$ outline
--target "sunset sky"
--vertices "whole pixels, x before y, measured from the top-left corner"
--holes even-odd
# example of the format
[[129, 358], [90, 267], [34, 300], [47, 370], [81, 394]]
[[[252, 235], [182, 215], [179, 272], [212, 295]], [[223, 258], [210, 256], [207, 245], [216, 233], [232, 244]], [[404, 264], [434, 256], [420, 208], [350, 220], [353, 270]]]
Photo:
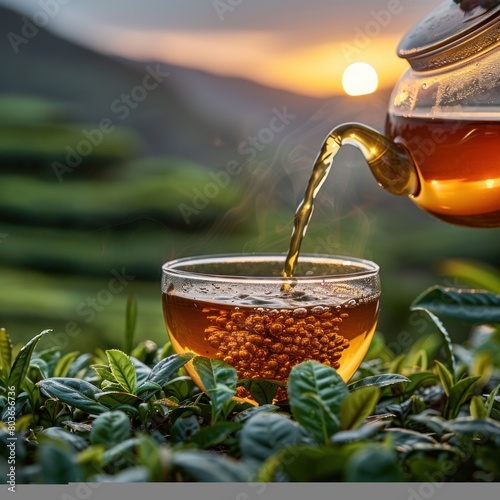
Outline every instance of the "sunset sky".
[[[349, 0], [344, 1], [322, 0], [74, 0], [52, 0], [60, 4], [57, 12], [49, 16], [47, 28], [73, 40], [104, 52], [140, 59], [154, 59], [226, 75], [245, 77], [268, 85], [310, 95], [325, 96], [341, 92], [342, 75], [348, 64], [359, 61], [367, 62], [375, 68], [379, 76], [380, 86], [391, 86], [409, 65], [395, 55], [398, 41], [410, 26], [443, 0]], [[30, 15], [40, 10], [44, 0], [0, 0], [4, 4]]]

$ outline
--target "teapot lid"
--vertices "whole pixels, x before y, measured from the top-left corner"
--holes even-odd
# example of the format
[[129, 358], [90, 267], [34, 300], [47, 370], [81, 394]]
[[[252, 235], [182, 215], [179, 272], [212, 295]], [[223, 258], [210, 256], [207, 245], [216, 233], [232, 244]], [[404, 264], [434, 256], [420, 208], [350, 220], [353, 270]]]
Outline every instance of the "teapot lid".
[[444, 66], [468, 57], [487, 47], [496, 43], [500, 40], [500, 4], [488, 9], [478, 6], [466, 13], [461, 9], [459, 5], [451, 0], [447, 0], [439, 5], [407, 32], [399, 44], [397, 51], [399, 57], [406, 58], [414, 70], [428, 70]]

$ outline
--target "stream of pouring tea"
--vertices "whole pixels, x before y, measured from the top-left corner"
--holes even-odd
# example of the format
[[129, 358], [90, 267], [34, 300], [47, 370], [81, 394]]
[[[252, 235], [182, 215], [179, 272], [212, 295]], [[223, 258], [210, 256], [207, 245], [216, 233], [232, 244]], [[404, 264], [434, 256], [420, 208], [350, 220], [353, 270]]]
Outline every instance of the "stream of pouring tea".
[[[305, 192], [304, 197], [297, 209], [294, 218], [294, 226], [292, 232], [290, 244], [282, 273], [283, 278], [293, 278], [296, 270], [301, 245], [311, 219], [314, 207], [314, 200], [323, 183], [328, 175], [334, 158], [340, 148], [341, 144], [340, 138], [335, 135], [329, 135], [323, 144], [314, 164]], [[285, 283], [282, 287], [282, 291], [287, 291], [293, 286], [291, 280]]]

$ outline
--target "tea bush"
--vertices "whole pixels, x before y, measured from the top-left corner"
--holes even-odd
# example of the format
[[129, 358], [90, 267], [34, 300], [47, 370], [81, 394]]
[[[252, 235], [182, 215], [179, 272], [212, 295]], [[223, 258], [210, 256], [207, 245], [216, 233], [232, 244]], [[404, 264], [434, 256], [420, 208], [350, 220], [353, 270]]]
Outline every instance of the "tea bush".
[[[287, 383], [287, 401], [274, 400], [280, 383], [264, 380], [237, 380], [236, 370], [221, 361], [185, 354], [175, 354], [170, 343], [159, 347], [149, 340], [134, 347], [135, 300], [128, 300], [124, 348], [62, 354], [58, 348], [40, 348], [51, 331], [41, 332], [20, 349], [13, 348], [9, 333], [0, 329], [0, 407], [2, 412], [0, 469], [2, 478], [8, 478], [9, 460], [16, 459], [16, 483], [220, 481], [224, 482], [287, 481], [413, 482], [500, 481], [500, 328], [500, 295], [486, 290], [433, 287], [417, 298], [411, 306], [421, 333], [415, 335], [410, 349], [397, 357], [377, 332], [367, 355], [353, 379], [347, 385], [332, 368], [310, 360], [294, 366]], [[452, 319], [471, 324], [471, 338], [463, 345], [455, 345], [445, 323]], [[259, 405], [233, 399], [239, 384], [249, 390]], [[183, 366], [192, 361], [206, 391], [200, 392]]]

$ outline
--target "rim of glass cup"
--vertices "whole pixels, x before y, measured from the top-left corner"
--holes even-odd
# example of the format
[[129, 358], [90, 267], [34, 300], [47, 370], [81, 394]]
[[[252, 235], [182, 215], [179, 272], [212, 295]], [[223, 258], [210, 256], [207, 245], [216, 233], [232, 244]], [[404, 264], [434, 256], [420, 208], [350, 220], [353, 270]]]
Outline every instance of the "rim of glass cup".
[[299, 263], [330, 263], [335, 262], [362, 266], [364, 269], [358, 271], [336, 274], [328, 274], [317, 276], [308, 276], [300, 275], [289, 278], [281, 276], [246, 276], [230, 274], [218, 274], [179, 269], [178, 267], [187, 265], [219, 263], [243, 262], [248, 259], [254, 262], [267, 262], [271, 259], [284, 262], [286, 257], [285, 253], [229, 253], [225, 254], [201, 255], [180, 258], [169, 261], [162, 265], [162, 272], [174, 276], [198, 280], [207, 279], [218, 281], [269, 283], [281, 283], [289, 281], [296, 283], [320, 283], [326, 281], [344, 281], [352, 279], [375, 276], [379, 273], [379, 267], [375, 262], [355, 257], [320, 254], [300, 254]]

